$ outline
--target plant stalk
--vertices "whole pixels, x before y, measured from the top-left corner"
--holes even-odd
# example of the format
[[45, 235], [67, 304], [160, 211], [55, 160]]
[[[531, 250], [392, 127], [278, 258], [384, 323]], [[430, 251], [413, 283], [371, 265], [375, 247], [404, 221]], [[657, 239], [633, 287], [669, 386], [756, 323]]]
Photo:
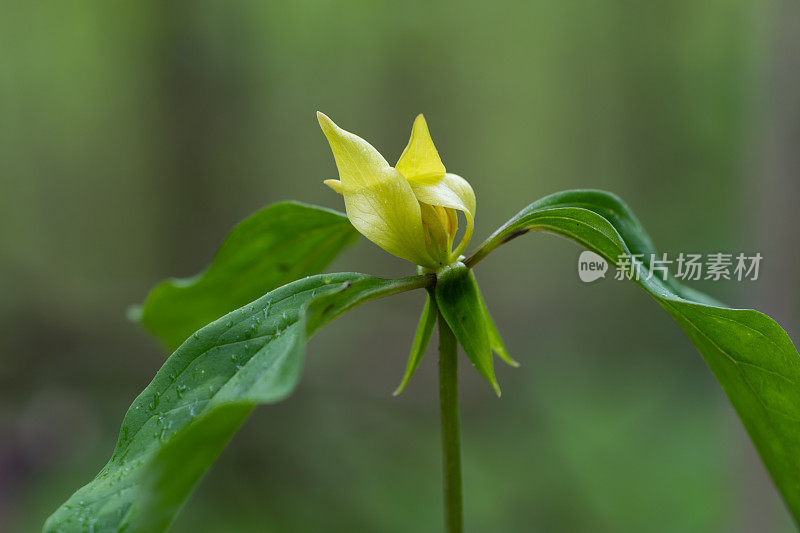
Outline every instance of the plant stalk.
[[460, 449], [460, 427], [458, 403], [457, 348], [456, 338], [440, 312], [438, 317], [439, 333], [439, 376], [443, 463], [443, 480], [446, 533], [463, 533], [462, 479]]

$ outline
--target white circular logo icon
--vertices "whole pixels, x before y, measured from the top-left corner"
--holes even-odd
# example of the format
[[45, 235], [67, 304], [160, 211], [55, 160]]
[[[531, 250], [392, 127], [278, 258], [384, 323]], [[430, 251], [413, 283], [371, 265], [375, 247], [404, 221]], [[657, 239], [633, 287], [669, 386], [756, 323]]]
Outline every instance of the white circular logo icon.
[[581, 280], [586, 283], [592, 282], [600, 278], [604, 278], [608, 268], [608, 264], [604, 258], [594, 252], [586, 250], [581, 253], [578, 260], [578, 273]]

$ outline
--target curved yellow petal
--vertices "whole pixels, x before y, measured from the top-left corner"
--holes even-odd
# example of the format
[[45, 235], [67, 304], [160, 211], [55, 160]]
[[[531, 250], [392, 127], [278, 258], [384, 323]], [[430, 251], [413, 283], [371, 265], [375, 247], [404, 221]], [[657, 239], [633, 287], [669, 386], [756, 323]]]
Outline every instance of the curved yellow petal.
[[439, 178], [445, 174], [446, 170], [440, 158], [437, 150], [433, 142], [424, 116], [420, 114], [415, 118], [409, 142], [397, 162], [396, 167], [408, 181], [412, 183], [419, 181], [435, 179]]
[[438, 210], [442, 208], [423, 203], [419, 203], [426, 236], [426, 242], [429, 254], [443, 264], [449, 263], [450, 251], [452, 247], [452, 237], [446, 222], [446, 217], [442, 217]]
[[328, 179], [323, 181], [323, 183], [339, 194], [342, 195], [342, 186], [340, 180]]
[[377, 150], [361, 138], [340, 128], [324, 114], [318, 112], [317, 116], [321, 127], [330, 144], [339, 171], [340, 185], [327, 184], [335, 189], [339, 187], [344, 198], [347, 215], [354, 227], [367, 238], [391, 254], [411, 261], [419, 265], [436, 268], [438, 263], [431, 258], [427, 250], [419, 204], [410, 185], [400, 172], [390, 166]]
[[476, 201], [474, 191], [467, 181], [457, 175], [447, 172], [442, 178], [431, 182], [411, 183], [414, 193], [419, 201], [427, 204], [459, 210], [464, 213], [467, 223], [465, 233], [459, 245], [452, 254], [456, 257], [464, 251], [471, 237], [474, 227], [474, 220], [476, 209]]

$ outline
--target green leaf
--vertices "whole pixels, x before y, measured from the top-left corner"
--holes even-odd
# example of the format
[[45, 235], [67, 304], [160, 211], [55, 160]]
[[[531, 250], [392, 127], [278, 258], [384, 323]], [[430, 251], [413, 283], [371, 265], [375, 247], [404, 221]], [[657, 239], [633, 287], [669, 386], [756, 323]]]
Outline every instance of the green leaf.
[[437, 319], [438, 313], [435, 298], [429, 290], [412, 345], [405, 373], [400, 384], [392, 395], [397, 396], [403, 392], [419, 365], [426, 352]]
[[353, 273], [341, 273], [308, 277], [281, 287], [197, 331], [167, 360], [146, 389], [136, 398], [124, 418], [117, 444], [108, 463], [92, 481], [80, 489], [46, 521], [44, 531], [163, 531], [170, 523], [193, 488], [256, 404], [278, 402], [292, 392], [300, 376], [307, 339], [317, 330], [345, 311], [368, 300], [432, 285], [434, 276], [418, 276], [397, 280], [384, 280]]
[[468, 269], [461, 263], [456, 263], [446, 267], [438, 273], [435, 292], [438, 309], [450, 327], [472, 363], [478, 371], [489, 383], [500, 397], [500, 389], [494, 372], [491, 348], [482, 300], [475, 280]]
[[[786, 332], [768, 316], [753, 310], [728, 308], [699, 292], [681, 285], [673, 279], [662, 282], [657, 275], [647, 279], [649, 273], [646, 264], [638, 283], [671, 315], [699, 350], [724, 390], [747, 430], [764, 463], [796, 520], [800, 523], [800, 356]], [[499, 245], [531, 230], [545, 231], [570, 238], [602, 256], [613, 265], [622, 254], [655, 253], [652, 243], [628, 207], [616, 196], [602, 191], [576, 190], [549, 196], [525, 208], [490, 237], [465, 263], [471, 267]]]
[[165, 280], [152, 289], [141, 308], [131, 315], [137, 318], [171, 350], [175, 349], [196, 330], [234, 309], [240, 307], [273, 289], [306, 276], [320, 273], [345, 247], [357, 238], [358, 234], [345, 215], [329, 209], [293, 202], [283, 202], [269, 206], [250, 216], [236, 226], [225, 239], [207, 270], [190, 278]]

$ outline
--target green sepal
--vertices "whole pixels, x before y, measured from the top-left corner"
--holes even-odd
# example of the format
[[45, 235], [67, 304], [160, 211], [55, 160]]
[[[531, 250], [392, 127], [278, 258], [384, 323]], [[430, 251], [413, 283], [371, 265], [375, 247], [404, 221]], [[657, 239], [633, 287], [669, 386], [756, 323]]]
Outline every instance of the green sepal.
[[435, 297], [432, 290], [428, 289], [426, 300], [418, 325], [413, 342], [404, 376], [400, 384], [393, 393], [394, 396], [401, 394], [414, 374], [425, 354], [431, 338], [438, 314]]
[[475, 279], [463, 263], [457, 262], [446, 267], [437, 273], [437, 280], [435, 294], [439, 311], [447, 322], [475, 368], [490, 384], [499, 397], [501, 393], [494, 371], [491, 346], [484, 307]]
[[477, 283], [472, 270], [470, 270], [470, 276], [472, 277], [478, 292], [483, 309], [487, 332], [491, 349], [508, 365], [516, 368], [520, 366], [520, 363], [511, 357], [493, 320]]

